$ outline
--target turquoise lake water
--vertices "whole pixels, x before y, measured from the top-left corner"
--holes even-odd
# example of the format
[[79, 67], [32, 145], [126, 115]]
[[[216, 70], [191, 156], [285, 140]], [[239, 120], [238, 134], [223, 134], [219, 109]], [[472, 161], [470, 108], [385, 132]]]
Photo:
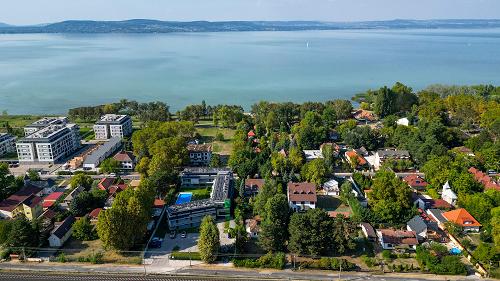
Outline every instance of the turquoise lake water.
[[123, 98], [145, 101], [161, 100], [169, 104], [174, 111], [187, 105], [205, 100], [209, 104], [240, 104], [247, 108], [259, 100], [303, 102], [308, 100], [319, 101], [338, 98], [349, 98], [355, 93], [400, 81], [418, 90], [432, 83], [455, 84], [469, 84], [488, 83], [500, 85], [500, 29], [484, 30], [405, 30], [265, 32], [146, 34], [60, 35], [37, 34], [19, 35], [0, 35], [0, 110], [7, 110], [10, 114], [29, 113], [65, 113], [68, 108], [117, 101]]

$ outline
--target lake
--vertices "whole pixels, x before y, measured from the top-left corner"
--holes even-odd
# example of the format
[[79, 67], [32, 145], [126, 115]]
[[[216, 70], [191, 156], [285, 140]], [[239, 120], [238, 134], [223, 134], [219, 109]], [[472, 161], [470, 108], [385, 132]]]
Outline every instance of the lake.
[[322, 101], [339, 98], [349, 99], [355, 93], [400, 81], [418, 90], [432, 83], [452, 84], [500, 84], [500, 29], [479, 29], [475, 30], [353, 30], [331, 31], [197, 33], [145, 34], [60, 34], [0, 35], [0, 111], [6, 110], [11, 114], [49, 114], [66, 113], [68, 108], [86, 105], [94, 105], [117, 101], [124, 98], [142, 101], [161, 100], [170, 105], [172, 113], [188, 104], [199, 103], [204, 100], [209, 104], [241, 104], [248, 110], [250, 105], [260, 100], [301, 102], [306, 101]]

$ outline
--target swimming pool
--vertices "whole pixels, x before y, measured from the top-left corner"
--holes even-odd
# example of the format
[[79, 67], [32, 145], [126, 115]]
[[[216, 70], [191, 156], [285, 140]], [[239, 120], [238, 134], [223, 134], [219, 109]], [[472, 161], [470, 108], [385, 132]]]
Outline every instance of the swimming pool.
[[453, 247], [450, 251], [451, 254], [456, 255], [460, 254], [461, 252], [461, 250], [459, 248], [455, 247]]
[[190, 192], [183, 192], [179, 193], [175, 204], [181, 204], [190, 202], [192, 197], [192, 193]]

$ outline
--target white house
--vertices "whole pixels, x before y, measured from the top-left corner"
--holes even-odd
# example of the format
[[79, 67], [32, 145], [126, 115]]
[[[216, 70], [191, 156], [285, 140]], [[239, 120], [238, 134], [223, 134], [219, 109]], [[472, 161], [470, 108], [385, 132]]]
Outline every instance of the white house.
[[324, 157], [321, 150], [303, 150], [303, 152], [305, 156], [307, 162], [311, 161], [315, 159], [320, 159], [324, 158]]
[[408, 118], [404, 117], [405, 118], [401, 118], [396, 121], [397, 126], [398, 125], [409, 126], [410, 123]]
[[255, 219], [248, 219], [245, 221], [246, 227], [246, 232], [247, 232], [249, 237], [252, 238], [258, 238], [259, 232], [260, 232], [260, 228], [259, 221]]
[[340, 190], [338, 181], [337, 181], [334, 179], [330, 179], [330, 180], [325, 183], [324, 182], [323, 188], [327, 195], [334, 196], [340, 196]]
[[457, 202], [458, 197], [454, 191], [451, 188], [448, 181], [447, 181], [443, 187], [441, 196], [443, 200], [444, 200], [450, 204], [450, 205], [455, 206]]
[[411, 219], [411, 220], [407, 222], [407, 229], [408, 231], [412, 231], [416, 233], [418, 240], [422, 240], [427, 238], [427, 232], [428, 228], [426, 223], [424, 221], [421, 216], [416, 216]]
[[404, 230], [382, 229], [377, 230], [377, 234], [381, 247], [386, 250], [401, 249], [411, 249], [416, 250], [416, 246], [418, 245], [418, 241], [415, 232], [411, 231]]
[[290, 207], [295, 211], [304, 211], [310, 209], [315, 209], [316, 207], [317, 199], [316, 188], [315, 184], [306, 182], [298, 183], [289, 182], [287, 188], [288, 186], [288, 200]]
[[75, 218], [72, 216], [68, 216], [65, 220], [58, 224], [56, 224], [55, 228], [52, 230], [51, 234], [48, 239], [50, 247], [58, 248], [63, 246], [63, 245], [69, 238], [72, 234], [73, 226], [74, 221], [75, 223]]

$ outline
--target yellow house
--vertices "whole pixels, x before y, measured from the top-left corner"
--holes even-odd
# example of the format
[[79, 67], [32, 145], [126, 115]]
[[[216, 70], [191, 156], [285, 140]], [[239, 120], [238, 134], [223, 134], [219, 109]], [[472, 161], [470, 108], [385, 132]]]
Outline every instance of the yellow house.
[[43, 190], [39, 188], [31, 188], [27, 187], [29, 188], [24, 188], [9, 197], [1, 202], [0, 203], [0, 218], [7, 219], [11, 219], [21, 215], [25, 215], [27, 219], [32, 220], [36, 218], [41, 214], [43, 210], [42, 201], [42, 197], [36, 196]]
[[34, 195], [31, 195], [31, 196], [21, 203], [20, 206], [23, 210], [23, 213], [28, 220], [32, 220], [37, 218], [41, 215], [43, 211], [42, 202], [42, 198], [39, 197]]

